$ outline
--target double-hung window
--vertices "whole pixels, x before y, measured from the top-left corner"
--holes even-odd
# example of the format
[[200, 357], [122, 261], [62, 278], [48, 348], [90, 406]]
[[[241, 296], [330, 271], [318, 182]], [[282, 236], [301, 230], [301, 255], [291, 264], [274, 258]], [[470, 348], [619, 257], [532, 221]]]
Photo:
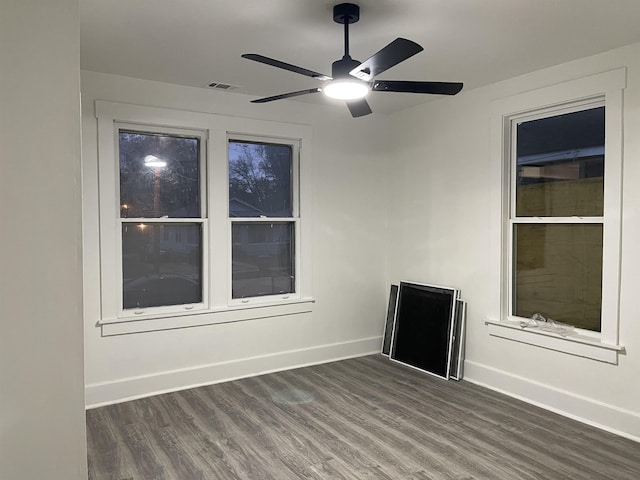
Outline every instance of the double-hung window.
[[[97, 101], [95, 106], [98, 123], [98, 160], [95, 173], [98, 189], [87, 183], [87, 192], [99, 191], [99, 236], [87, 241], [89, 245], [99, 245], [99, 270], [88, 268], [88, 285], [95, 285], [101, 296], [92, 304], [99, 304], [103, 336], [185, 327], [310, 312], [313, 301], [311, 294], [310, 213], [311, 209], [309, 168], [302, 168], [302, 144], [309, 145], [310, 126], [288, 124]], [[92, 178], [90, 171], [92, 164], [88, 161], [87, 178]]]
[[274, 296], [286, 299], [298, 291], [296, 284], [296, 240], [299, 220], [298, 211], [297, 171], [299, 148], [298, 142], [285, 142], [281, 140], [258, 140], [247, 137], [234, 136], [228, 140], [229, 211], [232, 245], [231, 260], [232, 264], [231, 297], [234, 302], [248, 303], [251, 297], [265, 297]]
[[149, 309], [169, 310], [201, 308], [207, 304], [206, 271], [203, 267], [206, 233], [206, 191], [204, 184], [205, 135], [201, 132], [161, 128], [146, 129], [141, 126], [117, 124], [118, 163], [119, 167], [120, 247], [122, 290], [121, 308], [125, 311], [140, 312]]
[[496, 284], [492, 313], [486, 322], [491, 335], [612, 363], [617, 363], [617, 351], [621, 350], [618, 337], [622, 168], [622, 90], [625, 84], [625, 71], [621, 69], [531, 91], [494, 102], [494, 120], [492, 214], [491, 229], [495, 256], [492, 274]]
[[537, 313], [543, 318], [598, 333], [601, 329], [604, 205], [605, 148], [605, 107], [601, 99], [566, 106], [511, 118], [511, 175], [509, 228], [510, 260], [510, 308], [512, 317], [530, 318]]

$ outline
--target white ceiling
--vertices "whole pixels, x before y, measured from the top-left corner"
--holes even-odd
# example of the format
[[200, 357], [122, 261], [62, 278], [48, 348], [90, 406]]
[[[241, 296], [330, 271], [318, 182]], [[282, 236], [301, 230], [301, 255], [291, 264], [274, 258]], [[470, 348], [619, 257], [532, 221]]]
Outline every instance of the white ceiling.
[[[205, 88], [212, 81], [238, 85], [237, 93], [266, 96], [315, 87], [322, 82], [241, 58], [242, 53], [257, 53], [323, 73], [331, 74], [331, 63], [343, 55], [343, 26], [333, 22], [332, 7], [340, 0], [81, 0], [81, 63], [82, 69]], [[424, 51], [382, 74], [380, 78], [390, 80], [462, 81], [468, 89], [640, 41], [640, 0], [355, 0], [361, 7], [360, 22], [350, 27], [351, 57], [362, 61], [397, 37], [404, 37], [423, 45]], [[373, 92], [368, 99], [375, 113], [389, 113], [425, 102], [434, 97], [427, 95]], [[287, 101], [328, 102], [322, 95], [310, 95]]]

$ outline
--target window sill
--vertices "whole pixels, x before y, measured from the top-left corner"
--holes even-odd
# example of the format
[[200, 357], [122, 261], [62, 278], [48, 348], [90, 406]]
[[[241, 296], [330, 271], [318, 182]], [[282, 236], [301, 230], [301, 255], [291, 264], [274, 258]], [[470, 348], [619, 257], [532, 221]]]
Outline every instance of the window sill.
[[555, 333], [534, 329], [520, 327], [519, 322], [508, 320], [498, 321], [488, 319], [485, 323], [491, 336], [502, 338], [582, 357], [617, 365], [618, 361], [618, 354], [625, 351], [624, 346], [605, 343], [596, 338], [578, 334], [563, 336]]
[[307, 313], [312, 312], [315, 301], [312, 297], [280, 302], [275, 304], [248, 305], [225, 307], [196, 311], [189, 313], [175, 313], [143, 317], [102, 319], [96, 323], [101, 329], [101, 336], [112, 336], [192, 327], [224, 323], [228, 323], [274, 317]]

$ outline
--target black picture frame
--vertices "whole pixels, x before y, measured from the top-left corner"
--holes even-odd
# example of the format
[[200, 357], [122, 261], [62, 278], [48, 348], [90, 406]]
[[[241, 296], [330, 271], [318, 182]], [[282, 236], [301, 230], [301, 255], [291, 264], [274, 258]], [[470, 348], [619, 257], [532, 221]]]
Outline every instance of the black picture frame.
[[400, 282], [390, 353], [390, 359], [397, 362], [444, 379], [449, 379], [450, 375], [454, 322], [459, 291], [454, 288], [423, 284], [411, 282]]

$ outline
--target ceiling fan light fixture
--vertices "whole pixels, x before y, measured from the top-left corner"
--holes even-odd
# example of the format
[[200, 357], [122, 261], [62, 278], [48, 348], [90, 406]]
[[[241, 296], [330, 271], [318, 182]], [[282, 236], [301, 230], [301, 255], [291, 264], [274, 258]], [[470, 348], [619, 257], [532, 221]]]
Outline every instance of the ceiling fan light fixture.
[[324, 87], [322, 91], [328, 97], [341, 100], [356, 100], [366, 97], [370, 90], [369, 84], [355, 79], [338, 79], [331, 82]]
[[241, 57], [325, 82], [325, 88], [312, 88], [251, 100], [252, 103], [264, 103], [322, 92], [329, 98], [346, 101], [346, 105], [354, 118], [371, 114], [372, 110], [365, 98], [370, 91], [379, 92], [392, 92], [445, 95], [455, 95], [463, 88], [463, 83], [410, 81], [388, 81], [376, 79], [377, 76], [422, 51], [423, 47], [413, 41], [400, 37], [394, 40], [363, 62], [353, 59], [349, 52], [349, 26], [358, 22], [360, 17], [360, 7], [352, 3], [341, 3], [333, 7], [333, 21], [344, 26], [344, 56], [332, 63], [332, 75], [330, 76], [255, 53], [243, 54]]

